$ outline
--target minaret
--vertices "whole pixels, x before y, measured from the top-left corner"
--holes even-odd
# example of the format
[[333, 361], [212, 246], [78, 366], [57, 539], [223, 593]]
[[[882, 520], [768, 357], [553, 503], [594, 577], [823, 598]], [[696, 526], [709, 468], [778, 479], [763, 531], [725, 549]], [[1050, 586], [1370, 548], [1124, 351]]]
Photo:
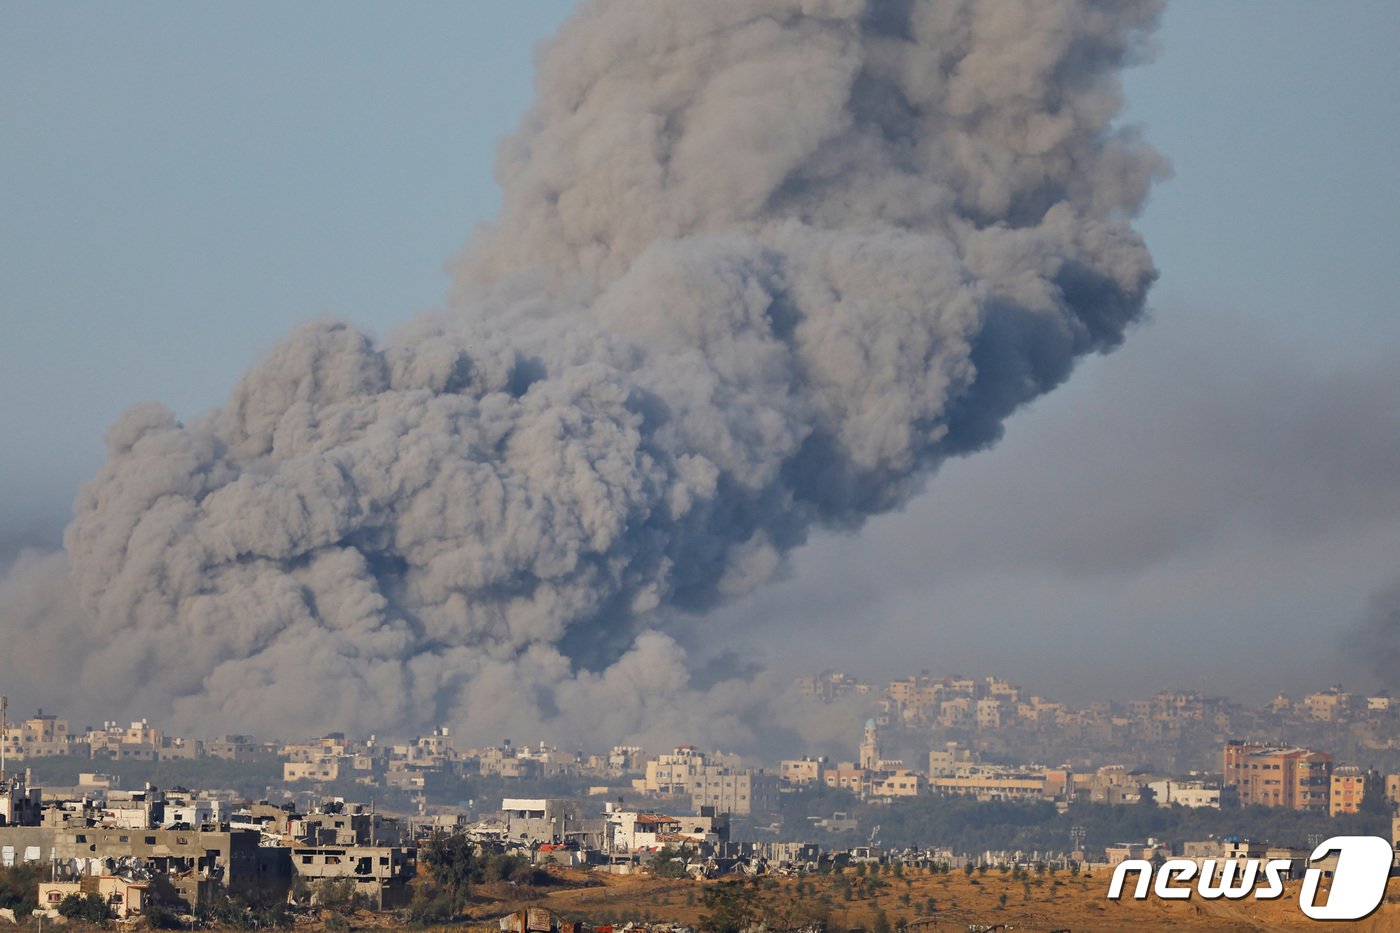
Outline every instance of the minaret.
[[863, 741], [860, 746], [859, 753], [859, 761], [861, 769], [872, 770], [878, 769], [882, 758], [877, 727], [874, 719], [868, 719], [865, 724]]

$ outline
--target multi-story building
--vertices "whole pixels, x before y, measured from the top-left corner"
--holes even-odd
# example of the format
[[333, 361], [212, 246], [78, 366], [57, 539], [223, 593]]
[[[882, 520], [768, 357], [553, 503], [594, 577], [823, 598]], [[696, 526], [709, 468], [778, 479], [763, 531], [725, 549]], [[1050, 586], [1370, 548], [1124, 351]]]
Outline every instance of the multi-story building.
[[0, 733], [0, 748], [6, 760], [17, 761], [27, 758], [50, 756], [65, 756], [73, 754], [73, 750], [67, 721], [44, 713], [40, 709], [35, 717], [18, 723], [8, 723]]
[[525, 843], [556, 843], [565, 841], [583, 831], [583, 817], [578, 801], [566, 798], [505, 798], [502, 802], [502, 810], [505, 816], [507, 838]]
[[290, 783], [301, 781], [313, 781], [332, 782], [340, 779], [341, 763], [342, 759], [338, 757], [326, 756], [307, 761], [288, 761], [283, 763], [283, 782]]
[[40, 788], [28, 787], [22, 776], [0, 775], [0, 827], [9, 826], [28, 826], [39, 825], [42, 808], [42, 792]]
[[267, 889], [284, 897], [290, 884], [291, 868], [287, 847], [260, 845], [261, 834], [255, 830], [205, 831], [199, 830], [77, 826], [65, 825], [0, 828], [0, 847], [14, 862], [37, 861], [56, 866], [79, 867], [87, 875], [126, 865], [140, 865], [143, 871], [168, 883], [169, 893], [183, 901], [187, 910], [206, 903], [217, 893], [244, 894]]
[[792, 785], [810, 785], [823, 783], [823, 778], [826, 762], [824, 757], [813, 758], [804, 756], [803, 758], [780, 761], [779, 776], [782, 782]]
[[335, 803], [303, 815], [289, 812], [282, 808], [253, 804], [248, 817], [254, 822], [269, 827], [270, 831], [287, 835], [299, 842], [317, 846], [400, 846], [408, 843], [409, 835], [403, 822], [394, 817], [388, 817], [373, 811], [367, 811], [363, 806]]
[[975, 701], [969, 696], [958, 696], [941, 702], [939, 706], [938, 724], [945, 728], [967, 728], [973, 725], [975, 714]]
[[843, 673], [828, 670], [812, 678], [798, 678], [795, 682], [798, 691], [802, 696], [826, 702], [845, 696], [856, 695], [868, 695], [871, 691], [870, 685], [862, 683]]
[[1365, 797], [1371, 777], [1359, 767], [1351, 765], [1336, 767], [1330, 776], [1329, 815], [1334, 816], [1339, 814], [1359, 812], [1362, 802]]
[[68, 722], [55, 716], [45, 714], [40, 709], [35, 716], [21, 724], [22, 739], [25, 754], [32, 757], [51, 756], [63, 756], [71, 754], [71, 748]]
[[933, 749], [929, 755], [928, 773], [930, 777], [951, 776], [969, 771], [977, 762], [970, 749], [956, 742], [947, 742], [942, 749]]
[[613, 746], [607, 758], [607, 768], [612, 772], [618, 774], [640, 770], [644, 768], [645, 759], [643, 747], [637, 746]]
[[935, 777], [929, 782], [932, 793], [946, 795], [971, 796], [983, 801], [992, 800], [1036, 799], [1044, 797], [1045, 781], [1043, 773], [1003, 771], [975, 768], [962, 775]]
[[292, 867], [298, 877], [310, 881], [352, 882], [356, 894], [367, 899], [377, 910], [407, 905], [411, 895], [410, 881], [416, 876], [416, 849], [396, 846], [317, 846], [300, 845], [290, 848]]
[[447, 771], [449, 761], [459, 761], [470, 766], [473, 760], [481, 775], [495, 775], [510, 779], [522, 779], [579, 773], [580, 761], [578, 755], [541, 744], [537, 747], [515, 746], [508, 739], [498, 746], [472, 749], [432, 759], [430, 763], [434, 770]]
[[109, 790], [96, 815], [102, 825], [131, 829], [145, 829], [160, 826], [164, 819], [165, 792], [149, 786], [139, 790]]
[[224, 735], [211, 742], [205, 743], [205, 753], [207, 757], [231, 761], [244, 761], [256, 755], [260, 749], [248, 735]]
[[975, 711], [976, 727], [980, 730], [995, 730], [1001, 728], [1003, 715], [1002, 710], [1002, 698], [989, 696], [976, 701]]
[[1339, 686], [1334, 686], [1326, 690], [1305, 696], [1302, 701], [1310, 716], [1316, 720], [1333, 722], [1345, 719], [1351, 710], [1353, 701], [1352, 695], [1346, 692]]
[[106, 757], [118, 760], [155, 761], [160, 759], [162, 749], [166, 743], [165, 733], [161, 729], [151, 726], [148, 720], [142, 719], [124, 727], [116, 722], [105, 722], [101, 728], [89, 730], [86, 737], [92, 757]]
[[899, 768], [891, 770], [876, 772], [870, 783], [869, 795], [878, 798], [911, 797], [927, 795], [930, 783], [925, 775], [906, 768]]
[[761, 770], [712, 765], [703, 769], [695, 778], [690, 795], [694, 809], [711, 808], [718, 812], [742, 816], [775, 813], [779, 810], [779, 777]]
[[827, 787], [848, 790], [860, 797], [866, 796], [871, 778], [871, 772], [857, 767], [851, 762], [841, 762], [837, 766], [824, 769], [823, 774], [823, 781]]
[[1232, 740], [1223, 747], [1223, 783], [1236, 788], [1241, 806], [1262, 805], [1296, 810], [1325, 811], [1329, 809], [1332, 755], [1305, 748], [1255, 744]]
[[670, 754], [664, 754], [646, 762], [645, 776], [641, 789], [648, 793], [673, 794], [690, 794], [699, 775], [709, 764], [707, 756], [692, 746], [676, 746]]

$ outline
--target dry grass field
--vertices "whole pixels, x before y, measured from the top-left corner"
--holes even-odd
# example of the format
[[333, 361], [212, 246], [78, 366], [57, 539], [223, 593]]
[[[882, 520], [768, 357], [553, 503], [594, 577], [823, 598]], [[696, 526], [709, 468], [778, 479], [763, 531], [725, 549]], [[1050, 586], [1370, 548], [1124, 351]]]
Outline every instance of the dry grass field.
[[[880, 874], [881, 885], [871, 897], [850, 871], [840, 876], [774, 877], [759, 879], [755, 891], [774, 927], [795, 927], [821, 917], [829, 930], [876, 930], [881, 912], [891, 928], [922, 919], [916, 930], [951, 931], [1002, 924], [1006, 930], [1045, 931], [1065, 929], [1095, 933], [1116, 933], [1123, 930], [1219, 931], [1261, 931], [1316, 930], [1319, 924], [1305, 917], [1297, 907], [1298, 882], [1290, 882], [1283, 898], [1271, 901], [1208, 901], [1195, 897], [1188, 901], [1109, 901], [1105, 896], [1109, 879], [1107, 873], [1073, 877], [1063, 872], [1020, 879], [992, 870], [983, 875], [905, 873], [902, 877]], [[473, 915], [482, 922], [528, 902], [592, 924], [622, 923], [700, 925], [706, 888], [734, 881], [700, 882], [598, 874], [560, 873], [574, 883], [590, 878], [590, 886], [563, 887], [525, 898], [507, 888], [479, 889]], [[1373, 915], [1360, 922], [1330, 926], [1369, 933], [1400, 932], [1400, 879], [1393, 879], [1385, 904]], [[851, 882], [852, 897], [846, 898], [846, 882]]]

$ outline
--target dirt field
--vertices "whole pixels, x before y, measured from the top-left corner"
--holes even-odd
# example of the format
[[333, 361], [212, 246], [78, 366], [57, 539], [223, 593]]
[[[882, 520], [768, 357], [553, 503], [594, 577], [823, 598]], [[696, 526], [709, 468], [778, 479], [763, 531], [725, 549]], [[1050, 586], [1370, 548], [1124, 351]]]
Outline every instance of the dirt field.
[[[1195, 896], [1189, 901], [1108, 901], [1105, 896], [1109, 879], [1106, 873], [1075, 877], [1063, 872], [1020, 880], [994, 871], [969, 878], [960, 873], [879, 875], [882, 885], [871, 898], [849, 870], [842, 877], [760, 878], [757, 891], [773, 913], [795, 923], [825, 914], [828, 930], [873, 929], [882, 910], [891, 927], [921, 919], [934, 921], [914, 930], [967, 930], [970, 926], [1004, 924], [1007, 930], [1044, 931], [1061, 929], [1108, 933], [1125, 930], [1224, 931], [1317, 930], [1317, 922], [1304, 917], [1297, 905], [1299, 882], [1290, 882], [1283, 898], [1271, 901], [1207, 901]], [[645, 876], [569, 875], [572, 881], [588, 877], [602, 884], [558, 890], [527, 900], [512, 896], [510, 891], [478, 891], [482, 897], [473, 913], [483, 920], [529, 902], [593, 924], [636, 922], [699, 924], [705, 886], [726, 883], [655, 879]], [[1335, 928], [1373, 933], [1400, 933], [1400, 879], [1392, 879], [1386, 902], [1373, 916], [1353, 924], [1335, 924]], [[851, 882], [852, 899], [845, 898], [846, 881]]]

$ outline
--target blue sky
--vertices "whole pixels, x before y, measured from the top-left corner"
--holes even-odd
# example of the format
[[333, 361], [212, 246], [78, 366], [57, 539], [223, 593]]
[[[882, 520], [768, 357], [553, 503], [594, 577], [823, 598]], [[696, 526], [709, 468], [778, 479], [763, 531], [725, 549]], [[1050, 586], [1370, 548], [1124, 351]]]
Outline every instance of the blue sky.
[[[55, 540], [76, 487], [101, 464], [103, 428], [131, 402], [159, 398], [187, 417], [220, 402], [244, 369], [299, 321], [317, 313], [344, 316], [379, 332], [439, 300], [447, 284], [443, 264], [499, 201], [491, 170], [496, 145], [531, 100], [531, 50], [567, 15], [571, 2], [112, 4], [10, 1], [0, 7], [0, 487], [0, 547]], [[814, 582], [853, 562], [852, 593], [872, 578], [884, 581], [859, 610], [890, 617], [891, 634], [929, 631], [927, 607], [993, 634], [931, 641], [949, 665], [995, 667], [1033, 681], [1039, 662], [1058, 678], [1080, 673], [1062, 631], [1109, 636], [1127, 613], [1212, 638], [1230, 621], [1300, 633], [1303, 647], [1270, 655], [1294, 677], [1353, 674], [1356, 666], [1327, 646], [1399, 568], [1393, 487], [1378, 479], [1371, 511], [1322, 495], [1315, 511], [1334, 517], [1323, 536], [1293, 534], [1263, 507], [1232, 513], [1175, 546], [1151, 544], [1138, 562], [983, 564], [942, 589], [892, 556], [928, 545], [930, 515], [948, 521], [949, 496], [1005, 498], [994, 478], [1028, 489], [1022, 464], [1068, 458], [1054, 440], [1086, 429], [1095, 446], [1076, 455], [1143, 471], [1124, 499], [1146, 500], [1155, 475], [1083, 419], [1127, 417], [1101, 408], [1104, 397], [1141, 400], [1135, 423], [1186, 417], [1204, 398], [1171, 396], [1171, 362], [1215, 366], [1222, 390], [1244, 400], [1215, 426], [1208, 456], [1186, 448], [1170, 473], [1197, 477], [1182, 495], [1213, 502], [1269, 443], [1238, 425], [1290, 426], [1288, 407], [1318, 396], [1309, 385], [1378, 384], [1400, 353], [1400, 178], [1394, 168], [1400, 122], [1400, 7], [1386, 2], [1196, 4], [1168, 8], [1155, 62], [1128, 75], [1128, 115], [1174, 163], [1175, 178], [1157, 188], [1140, 224], [1161, 270], [1153, 322], [1137, 330], [1120, 356], [1090, 362], [1072, 383], [1014, 420], [1003, 448], [950, 467], [910, 513], [877, 522], [862, 539], [831, 538], [796, 559], [792, 579], [727, 614], [739, 622], [820, 601]], [[1097, 681], [1105, 690], [1197, 668], [1221, 678], [1256, 649], [1238, 634], [1205, 659], [1186, 650]], [[1013, 615], [1053, 606], [1026, 656], [998, 654]], [[1338, 458], [1301, 473], [1286, 495], [1305, 498], [1351, 460], [1345, 438]], [[874, 652], [869, 666], [896, 668], [904, 659]], [[1000, 521], [1005, 537], [1024, 540], [1026, 529]], [[1338, 410], [1359, 410], [1339, 388]], [[1155, 512], [1141, 526], [1173, 525]], [[815, 649], [792, 663], [821, 663]], [[1222, 560], [1239, 574], [1220, 580]], [[989, 536], [987, 552], [1008, 552]]]

